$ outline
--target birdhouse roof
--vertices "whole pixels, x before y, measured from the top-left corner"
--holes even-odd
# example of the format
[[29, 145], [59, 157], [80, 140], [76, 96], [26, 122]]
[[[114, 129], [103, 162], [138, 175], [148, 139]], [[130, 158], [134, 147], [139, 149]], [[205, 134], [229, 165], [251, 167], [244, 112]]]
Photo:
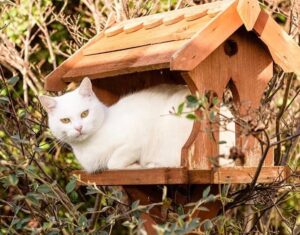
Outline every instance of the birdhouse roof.
[[85, 76], [92, 78], [100, 78], [141, 71], [169, 68], [173, 70], [189, 71], [193, 69], [200, 63], [240, 27], [244, 25], [248, 31], [254, 30], [262, 41], [266, 44], [274, 61], [286, 71], [300, 73], [300, 49], [294, 40], [265, 12], [261, 9], [257, 0], [226, 0], [157, 14], [124, 21], [113, 25], [94, 37], [84, 46], [46, 77], [45, 88], [51, 91], [58, 91], [64, 89], [69, 82], [81, 80]]

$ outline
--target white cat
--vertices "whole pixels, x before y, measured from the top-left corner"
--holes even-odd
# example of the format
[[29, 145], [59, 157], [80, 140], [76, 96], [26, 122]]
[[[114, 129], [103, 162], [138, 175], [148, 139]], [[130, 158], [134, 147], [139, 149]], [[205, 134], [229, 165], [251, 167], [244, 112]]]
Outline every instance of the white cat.
[[183, 117], [168, 114], [172, 107], [177, 107], [182, 102], [189, 93], [188, 87], [181, 85], [160, 85], [155, 87], [140, 91], [122, 98], [115, 104], [110, 107], [106, 106], [98, 100], [92, 89], [91, 81], [86, 77], [77, 89], [58, 97], [41, 96], [40, 101], [48, 113], [49, 119], [49, 126], [55, 137], [71, 145], [76, 157], [85, 170], [89, 172], [94, 172], [101, 169], [115, 169], [141, 167], [176, 167], [180, 166], [181, 158], [181, 149], [191, 133], [193, 122]]

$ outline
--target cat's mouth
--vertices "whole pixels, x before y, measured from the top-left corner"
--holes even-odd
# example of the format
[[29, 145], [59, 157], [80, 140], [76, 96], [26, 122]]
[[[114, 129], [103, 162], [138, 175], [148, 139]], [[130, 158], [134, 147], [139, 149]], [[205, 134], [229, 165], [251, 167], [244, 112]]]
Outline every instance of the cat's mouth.
[[87, 137], [86, 134], [81, 132], [82, 133], [78, 133], [75, 137], [76, 142], [77, 141], [81, 141], [85, 139]]
[[80, 137], [84, 136], [84, 133], [81, 132], [77, 134], [76, 137], [76, 138], [80, 138]]

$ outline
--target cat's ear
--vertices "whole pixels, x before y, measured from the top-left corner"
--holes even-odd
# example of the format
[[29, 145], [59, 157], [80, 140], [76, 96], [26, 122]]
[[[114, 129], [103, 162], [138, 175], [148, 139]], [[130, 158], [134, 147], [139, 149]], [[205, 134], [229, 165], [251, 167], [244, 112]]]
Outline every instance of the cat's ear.
[[85, 97], [88, 97], [93, 95], [92, 85], [91, 80], [87, 77], [85, 77], [82, 81], [79, 87], [79, 94]]
[[57, 103], [55, 99], [51, 97], [45, 95], [41, 95], [40, 97], [39, 95], [39, 99], [43, 107], [48, 113], [52, 111], [53, 111], [56, 106], [56, 102]]

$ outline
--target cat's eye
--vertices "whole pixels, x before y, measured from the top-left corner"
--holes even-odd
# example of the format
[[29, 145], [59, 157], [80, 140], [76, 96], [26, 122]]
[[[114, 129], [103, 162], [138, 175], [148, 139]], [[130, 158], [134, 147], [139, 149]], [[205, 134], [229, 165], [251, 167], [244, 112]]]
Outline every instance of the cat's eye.
[[88, 116], [89, 112], [89, 110], [85, 110], [85, 111], [81, 113], [81, 118], [86, 118]]
[[72, 121], [68, 118], [64, 118], [60, 119], [61, 122], [65, 124], [67, 124], [71, 122]]

